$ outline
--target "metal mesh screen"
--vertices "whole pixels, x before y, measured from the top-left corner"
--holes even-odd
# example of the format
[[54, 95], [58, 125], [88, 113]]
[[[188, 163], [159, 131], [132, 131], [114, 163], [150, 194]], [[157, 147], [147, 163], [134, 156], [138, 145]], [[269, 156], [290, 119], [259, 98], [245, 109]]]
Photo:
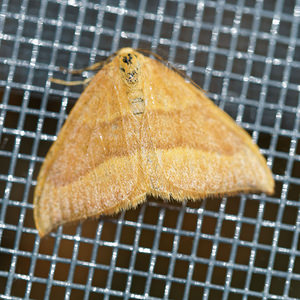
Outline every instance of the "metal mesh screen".
[[[81, 1], [77, 0], [1, 0], [0, 6], [0, 133], [0, 297], [4, 299], [48, 299], [189, 299], [300, 299], [300, 215], [299, 211], [300, 173], [300, 0], [202, 0], [198, 1], [134, 0]], [[89, 65], [104, 58], [124, 46], [148, 49], [159, 54], [176, 66], [182, 69], [207, 91], [212, 99], [250, 133], [266, 157], [276, 179], [276, 192], [274, 196], [250, 195], [180, 204], [149, 198], [147, 202], [134, 210], [61, 228], [40, 241], [33, 223], [33, 193], [39, 168], [66, 117], [82, 91], [82, 87], [73, 88], [51, 84], [48, 79], [52, 76], [70, 80], [74, 76], [62, 74], [59, 67], [77, 68]]]

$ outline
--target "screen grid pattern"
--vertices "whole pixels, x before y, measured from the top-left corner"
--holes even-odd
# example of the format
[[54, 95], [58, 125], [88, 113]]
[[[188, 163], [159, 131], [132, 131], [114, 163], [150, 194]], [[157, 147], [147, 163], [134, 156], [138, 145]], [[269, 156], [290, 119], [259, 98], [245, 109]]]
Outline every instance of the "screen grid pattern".
[[[0, 268], [0, 299], [38, 299], [42, 298], [89, 299], [300, 299], [300, 196], [300, 80], [300, 1], [213, 0], [188, 1], [162, 0], [149, 1], [122, 0], [92, 1], [62, 0], [3, 0], [0, 4]], [[122, 47], [142, 48], [157, 53], [178, 69], [183, 71], [205, 90], [213, 101], [248, 131], [265, 156], [276, 180], [276, 193], [272, 196], [254, 194], [218, 199], [179, 203], [150, 198], [137, 209], [59, 228], [44, 239], [39, 238], [33, 222], [33, 193], [38, 172], [48, 150], [83, 89], [56, 85], [49, 81], [50, 76], [74, 81], [82, 78], [62, 71], [61, 67], [71, 69], [82, 68], [105, 58]], [[92, 76], [91, 72], [83, 72], [83, 79]]]

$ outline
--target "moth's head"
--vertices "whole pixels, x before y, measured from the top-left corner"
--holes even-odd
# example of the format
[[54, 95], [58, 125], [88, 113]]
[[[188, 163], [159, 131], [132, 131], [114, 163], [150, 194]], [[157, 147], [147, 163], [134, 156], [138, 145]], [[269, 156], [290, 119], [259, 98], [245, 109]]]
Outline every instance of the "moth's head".
[[140, 68], [141, 64], [139, 59], [139, 55], [136, 51], [131, 48], [123, 48], [118, 52], [119, 66], [120, 71], [122, 76], [124, 79], [126, 84], [130, 86], [134, 86], [139, 82], [140, 78], [140, 72], [141, 72]]

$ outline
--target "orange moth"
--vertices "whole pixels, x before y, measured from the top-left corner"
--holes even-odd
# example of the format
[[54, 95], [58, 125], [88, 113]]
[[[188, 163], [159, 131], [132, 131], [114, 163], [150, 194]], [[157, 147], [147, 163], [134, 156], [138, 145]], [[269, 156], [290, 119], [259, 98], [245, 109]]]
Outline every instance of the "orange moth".
[[130, 48], [123, 48], [96, 74], [82, 94], [72, 110], [59, 135], [46, 157], [39, 174], [34, 196], [34, 220], [40, 236], [44, 236], [59, 225], [72, 221], [82, 220], [89, 217], [115, 213], [136, 206], [145, 201], [147, 195], [181, 201], [188, 199], [199, 199], [210, 196], [233, 195], [242, 192], [264, 192], [272, 195], [274, 188], [274, 181], [264, 158], [247, 133], [234, 122], [231, 118], [208, 99], [203, 92], [176, 73], [158, 61], [145, 56]]

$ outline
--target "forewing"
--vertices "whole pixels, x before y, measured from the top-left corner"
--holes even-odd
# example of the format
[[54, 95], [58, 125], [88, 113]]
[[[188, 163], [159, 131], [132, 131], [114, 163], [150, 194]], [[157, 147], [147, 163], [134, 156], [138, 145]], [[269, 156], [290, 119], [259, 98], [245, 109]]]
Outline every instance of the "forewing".
[[138, 129], [139, 125], [128, 111], [128, 100], [118, 72], [117, 61], [113, 61], [98, 73], [83, 93], [72, 110], [57, 139], [51, 148], [46, 158], [39, 175], [35, 193], [34, 208], [35, 221], [41, 237], [60, 224], [71, 221], [82, 219], [102, 213], [112, 213], [129, 206], [137, 185], [139, 169], [139, 159], [138, 155], [139, 141], [135, 133]]
[[212, 195], [233, 194], [244, 191], [272, 193], [274, 186], [273, 179], [264, 159], [245, 131], [237, 125], [230, 117], [211, 102], [202, 92], [173, 71], [153, 60], [147, 59], [147, 73], [151, 75], [145, 85], [145, 91], [147, 102], [146, 120], [148, 129], [148, 144], [150, 160], [149, 169], [156, 170], [150, 174], [152, 185], [151, 193], [166, 198], [172, 197], [178, 200], [189, 198], [200, 198]]

